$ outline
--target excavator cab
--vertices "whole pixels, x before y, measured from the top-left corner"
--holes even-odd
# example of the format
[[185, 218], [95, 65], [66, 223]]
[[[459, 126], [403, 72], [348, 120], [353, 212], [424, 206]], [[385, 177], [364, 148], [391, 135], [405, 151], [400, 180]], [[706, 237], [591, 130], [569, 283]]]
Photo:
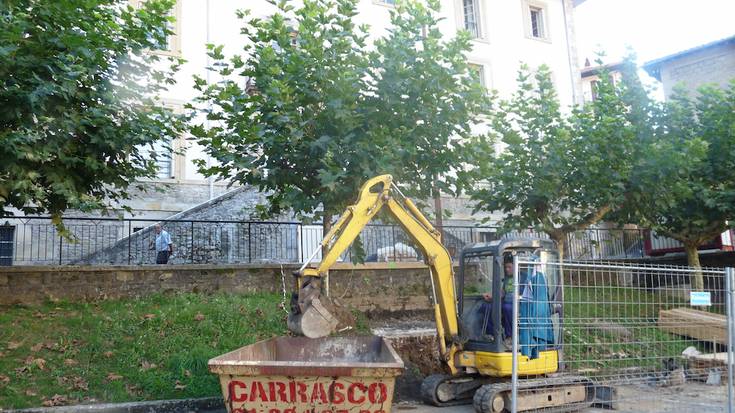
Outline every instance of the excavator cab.
[[[456, 284], [458, 312], [460, 319], [461, 335], [466, 339], [464, 350], [498, 353], [511, 352], [509, 342], [511, 337], [512, 321], [512, 298], [506, 298], [503, 292], [506, 282], [512, 283], [512, 264], [515, 256], [522, 260], [539, 262], [537, 267], [545, 276], [548, 297], [535, 297], [535, 300], [543, 299], [548, 301], [550, 307], [549, 311], [553, 334], [553, 343], [559, 345], [561, 336], [562, 302], [562, 286], [558, 267], [544, 264], [558, 260], [558, 254], [554, 242], [550, 240], [535, 238], [513, 238], [471, 245], [461, 251], [459, 271]], [[519, 277], [521, 284], [527, 278], [528, 266], [521, 266]], [[491, 295], [490, 301], [483, 298], [487, 294]]]

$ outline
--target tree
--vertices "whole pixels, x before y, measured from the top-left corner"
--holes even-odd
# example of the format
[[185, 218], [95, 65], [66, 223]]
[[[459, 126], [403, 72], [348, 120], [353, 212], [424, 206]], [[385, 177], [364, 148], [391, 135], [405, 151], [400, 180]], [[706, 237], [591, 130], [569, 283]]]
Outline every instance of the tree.
[[144, 148], [179, 134], [181, 121], [152, 97], [173, 82], [171, 75], [175, 67], [152, 69], [160, 57], [147, 51], [164, 42], [169, 34], [167, 11], [173, 6], [174, 0], [149, 0], [139, 10], [128, 6], [126, 0], [79, 0], [61, 1], [9, 0], [0, 3], [0, 83], [0, 160], [0, 214], [7, 214], [12, 207], [27, 213], [50, 213], [59, 224], [62, 212], [71, 208], [86, 211], [104, 207], [128, 197], [128, 189], [136, 180], [155, 176], [155, 160], [144, 157]]
[[[653, 136], [651, 153], [659, 153], [658, 158], [662, 159], [657, 169], [650, 168], [643, 172], [652, 175], [645, 179], [651, 183], [663, 175], [668, 175], [669, 185], [653, 185], [630, 203], [633, 219], [663, 235], [676, 239], [685, 246], [689, 266], [701, 269], [698, 253], [699, 247], [722, 233], [735, 217], [735, 80], [724, 90], [712, 85], [701, 87], [696, 97], [689, 97], [682, 88], [674, 93], [658, 121], [657, 130]], [[697, 270], [693, 276], [692, 289], [703, 290], [704, 284], [702, 272]]]
[[386, 36], [375, 41], [372, 47], [367, 42], [367, 26], [355, 26], [358, 0], [308, 0], [302, 2], [280, 1], [278, 13], [266, 19], [247, 18], [247, 12], [239, 15], [245, 18], [243, 56], [225, 57], [220, 46], [210, 48], [217, 72], [224, 80], [209, 85], [199, 77], [195, 83], [201, 94], [199, 100], [213, 126], [197, 125], [191, 132], [219, 164], [202, 170], [205, 174], [256, 187], [267, 194], [268, 205], [259, 210], [265, 216], [291, 211], [302, 216], [313, 214], [328, 227], [332, 216], [342, 211], [354, 197], [364, 179], [388, 172], [405, 185], [409, 195], [426, 199], [437, 189], [454, 194], [463, 184], [457, 176], [474, 120], [488, 106], [488, 97], [470, 72], [464, 56], [471, 46], [468, 34], [463, 33], [445, 42], [437, 26], [438, 0], [399, 2], [390, 14], [392, 26]]
[[[471, 174], [480, 183], [470, 194], [476, 205], [475, 210], [504, 213], [502, 224], [505, 230], [532, 228], [545, 232], [558, 244], [560, 256], [564, 258], [564, 243], [570, 233], [588, 228], [624, 203], [634, 163], [636, 132], [627, 118], [626, 106], [607, 74], [602, 73], [597, 86], [597, 98], [582, 108], [574, 108], [570, 114], [562, 114], [548, 68], [542, 65], [534, 73], [524, 65], [519, 72], [517, 91], [510, 100], [500, 101], [493, 109], [491, 117], [492, 132], [487, 139], [482, 137], [476, 141]], [[499, 154], [495, 153], [496, 141], [501, 141], [505, 149]]]

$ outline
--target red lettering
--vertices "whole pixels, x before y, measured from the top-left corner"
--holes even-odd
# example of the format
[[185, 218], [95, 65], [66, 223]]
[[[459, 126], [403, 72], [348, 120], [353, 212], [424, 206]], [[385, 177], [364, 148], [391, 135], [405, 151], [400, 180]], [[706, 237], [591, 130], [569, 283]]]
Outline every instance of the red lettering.
[[269, 413], [280, 413], [280, 410], [275, 408], [273, 408], [269, 410]]
[[283, 413], [296, 413], [296, 409], [294, 408], [286, 408], [288, 409], [284, 409]]
[[370, 410], [360, 410], [359, 413], [371, 413]]
[[329, 387], [330, 399], [333, 404], [340, 404], [344, 403], [345, 399], [344, 394], [340, 391], [344, 390], [344, 384], [337, 382], [332, 382]]
[[[228, 397], [230, 401], [237, 402], [242, 402], [247, 401], [247, 396], [245, 391], [246, 389], [246, 384], [240, 381], [232, 380], [228, 385]], [[243, 390], [238, 396], [235, 391], [237, 387]]]
[[235, 408], [231, 410], [231, 413], [245, 413], [244, 409], [240, 408]]
[[317, 401], [321, 401], [321, 403], [326, 404], [328, 403], [327, 395], [324, 388], [323, 383], [318, 382], [313, 385], [311, 397], [310, 401], [313, 403]]
[[336, 413], [348, 413], [348, 410], [344, 409], [339, 409], [334, 412]]
[[257, 397], [263, 402], [269, 402], [267, 394], [261, 382], [256, 381], [251, 384], [251, 391], [249, 401], [255, 401]]
[[[364, 392], [366, 391], [366, 386], [362, 383], [352, 383], [348, 389], [347, 396], [349, 402], [355, 404], [362, 404], [365, 400]], [[355, 389], [357, 388], [363, 392], [359, 399], [355, 397]]]
[[308, 398], [306, 393], [307, 389], [307, 385], [306, 384], [301, 382], [296, 382], [297, 388], [297, 392], [296, 392], [299, 397], [299, 398], [302, 403], [306, 403]]
[[379, 403], [385, 402], [387, 398], [387, 386], [383, 383], [373, 383], [369, 385], [368, 395], [370, 402], [374, 404]]
[[286, 395], [286, 385], [281, 382], [268, 382], [268, 386], [270, 401], [273, 402], [279, 401], [283, 402], [287, 402], [289, 401]]

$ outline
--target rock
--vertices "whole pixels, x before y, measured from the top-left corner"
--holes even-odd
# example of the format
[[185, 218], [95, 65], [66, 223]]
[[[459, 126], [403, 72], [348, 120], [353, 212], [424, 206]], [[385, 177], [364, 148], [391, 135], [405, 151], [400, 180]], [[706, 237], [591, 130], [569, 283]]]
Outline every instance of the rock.
[[722, 380], [721, 373], [719, 370], [714, 369], [709, 371], [706, 383], [708, 385], [718, 386], [722, 384]]
[[669, 375], [668, 384], [670, 386], [681, 386], [685, 384], [686, 380], [684, 369], [680, 367], [675, 370], [671, 371]]
[[701, 354], [702, 353], [695, 348], [696, 347], [691, 346], [689, 347], [687, 347], [683, 352], [682, 350], [682, 355], [685, 357], [692, 357], [697, 356]]

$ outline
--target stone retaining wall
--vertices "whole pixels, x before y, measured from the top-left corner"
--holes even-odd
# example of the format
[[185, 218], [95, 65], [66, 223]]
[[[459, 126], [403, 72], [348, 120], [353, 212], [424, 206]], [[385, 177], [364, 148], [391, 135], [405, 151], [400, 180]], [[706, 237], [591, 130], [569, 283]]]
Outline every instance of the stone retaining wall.
[[[235, 293], [258, 292], [281, 292], [285, 281], [287, 296], [293, 288], [292, 270], [298, 269], [296, 265], [182, 265], [100, 266], [29, 266], [4, 268], [0, 270], [0, 305], [31, 305], [55, 300], [88, 301], [129, 297], [137, 297], [160, 292], [230, 292]], [[336, 264], [330, 272], [330, 295], [348, 305], [362, 311], [388, 312], [405, 311], [418, 311], [430, 309], [431, 286], [428, 267], [420, 263], [369, 263], [364, 265]]]

